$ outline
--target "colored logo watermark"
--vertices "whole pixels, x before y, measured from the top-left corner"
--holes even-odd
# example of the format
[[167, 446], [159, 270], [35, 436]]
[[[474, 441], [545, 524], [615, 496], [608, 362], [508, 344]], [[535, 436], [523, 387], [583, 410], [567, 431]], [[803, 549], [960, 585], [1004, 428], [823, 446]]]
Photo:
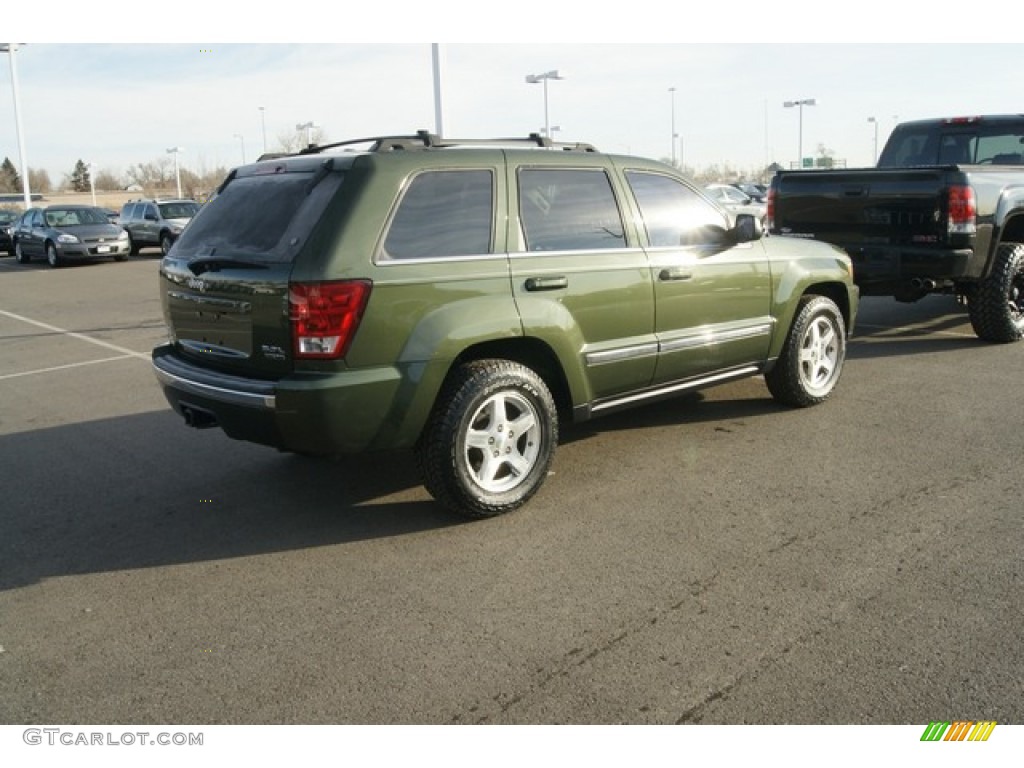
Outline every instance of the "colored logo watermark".
[[987, 741], [997, 723], [993, 721], [931, 721], [926, 728], [920, 740], [925, 741]]

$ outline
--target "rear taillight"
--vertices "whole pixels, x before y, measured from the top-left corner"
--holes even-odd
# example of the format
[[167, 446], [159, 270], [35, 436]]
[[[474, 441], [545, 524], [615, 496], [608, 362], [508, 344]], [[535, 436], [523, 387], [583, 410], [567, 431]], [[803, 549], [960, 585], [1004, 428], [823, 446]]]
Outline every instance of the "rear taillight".
[[770, 186], [768, 192], [766, 202], [766, 211], [764, 225], [766, 229], [770, 231], [774, 229], [776, 190], [774, 186]]
[[974, 190], [970, 186], [962, 185], [948, 188], [948, 234], [976, 234], [976, 220], [977, 208]]
[[371, 282], [367, 280], [351, 280], [347, 281], [308, 283], [292, 283], [289, 287], [290, 318], [294, 343], [294, 354], [296, 359], [337, 359], [344, 356], [355, 334], [371, 291]]

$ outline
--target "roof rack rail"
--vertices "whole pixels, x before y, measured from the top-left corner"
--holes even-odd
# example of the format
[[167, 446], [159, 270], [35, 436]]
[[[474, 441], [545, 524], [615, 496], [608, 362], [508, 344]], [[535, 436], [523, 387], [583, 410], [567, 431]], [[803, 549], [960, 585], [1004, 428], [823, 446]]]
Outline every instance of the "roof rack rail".
[[368, 151], [375, 152], [436, 148], [447, 148], [465, 146], [533, 146], [571, 151], [596, 152], [596, 148], [589, 144], [581, 143], [557, 142], [533, 132], [526, 137], [517, 137], [482, 139], [455, 139], [443, 138], [426, 130], [422, 129], [411, 135], [382, 136], [348, 140], [321, 145], [311, 145], [299, 151], [298, 155], [317, 154], [329, 149], [362, 144], [371, 144]]

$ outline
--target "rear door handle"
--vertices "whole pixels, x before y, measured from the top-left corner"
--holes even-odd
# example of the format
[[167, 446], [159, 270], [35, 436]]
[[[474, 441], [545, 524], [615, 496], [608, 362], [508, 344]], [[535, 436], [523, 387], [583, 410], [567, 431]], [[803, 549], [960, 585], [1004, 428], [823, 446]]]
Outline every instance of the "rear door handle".
[[693, 275], [692, 271], [686, 268], [675, 267], [671, 268], [664, 268], [659, 273], [659, 279], [662, 281], [683, 281], [691, 279]]
[[534, 277], [528, 278], [525, 282], [525, 287], [527, 291], [539, 291], [556, 290], [566, 288], [568, 284], [567, 276], [558, 276], [556, 277]]

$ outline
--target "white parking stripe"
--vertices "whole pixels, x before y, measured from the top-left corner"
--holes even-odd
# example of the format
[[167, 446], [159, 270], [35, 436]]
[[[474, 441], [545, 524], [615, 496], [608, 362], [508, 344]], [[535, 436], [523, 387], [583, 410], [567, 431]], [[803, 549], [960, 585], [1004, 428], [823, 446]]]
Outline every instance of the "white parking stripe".
[[58, 333], [106, 348], [126, 356], [134, 357], [146, 361], [151, 359], [149, 354], [140, 353], [79, 333], [71, 331], [5, 311], [0, 310], [0, 315]]
[[920, 332], [924, 332], [931, 336], [946, 336], [968, 338], [974, 338], [976, 334], [963, 332], [936, 330], [932, 330], [924, 331], [924, 329], [910, 326], [896, 327], [881, 325], [866, 324], [857, 322], [855, 328], [855, 336], [858, 328], [869, 328], [888, 331], [895, 333]]
[[20, 377], [78, 367], [120, 360], [130, 359], [130, 355], [119, 355], [119, 356], [87, 361], [35, 370], [16, 373], [12, 374], [0, 375], [0, 381]]

